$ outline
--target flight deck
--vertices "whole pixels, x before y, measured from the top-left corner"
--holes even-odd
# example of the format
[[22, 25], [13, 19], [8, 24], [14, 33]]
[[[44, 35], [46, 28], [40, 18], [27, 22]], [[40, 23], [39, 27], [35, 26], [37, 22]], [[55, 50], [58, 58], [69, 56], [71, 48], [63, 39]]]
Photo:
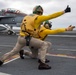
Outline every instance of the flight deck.
[[[54, 36], [53, 35], [49, 36], [45, 39], [48, 41], [52, 43], [52, 49], [47, 51], [49, 52], [46, 54], [46, 58], [50, 60], [50, 62], [48, 64], [53, 68], [49, 70], [38, 70], [38, 65], [39, 65], [37, 61], [37, 59], [32, 59], [29, 57], [25, 56], [25, 59], [20, 59], [19, 54], [17, 54], [11, 57], [7, 60], [6, 61], [0, 68], [0, 75], [76, 75], [76, 35], [65, 35], [67, 36], [62, 35], [56, 36], [58, 35]], [[10, 51], [15, 46], [17, 39], [18, 35], [6, 35], [0, 34], [0, 57], [5, 53]], [[22, 49], [29, 50], [29, 48], [27, 47], [25, 47]]]

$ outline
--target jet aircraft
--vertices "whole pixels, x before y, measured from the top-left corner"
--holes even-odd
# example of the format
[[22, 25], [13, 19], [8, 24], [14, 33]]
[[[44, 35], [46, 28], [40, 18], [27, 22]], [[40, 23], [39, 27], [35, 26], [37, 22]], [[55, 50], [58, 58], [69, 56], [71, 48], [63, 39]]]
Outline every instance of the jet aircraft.
[[21, 23], [23, 18], [24, 18], [24, 16], [28, 15], [24, 13], [23, 14], [20, 10], [16, 10], [11, 8], [6, 8], [8, 9], [2, 9], [0, 12], [0, 24], [9, 24], [10, 26], [10, 24], [14, 25], [15, 24], [16, 26], [17, 23]]
[[[27, 14], [24, 13], [19, 10], [13, 9], [12, 8], [3, 9], [0, 11], [0, 24], [3, 24], [4, 25], [8, 24], [9, 26], [20, 26], [22, 21], [25, 15], [26, 16]], [[2, 29], [0, 28], [0, 32]], [[7, 30], [7, 27], [6, 30]], [[2, 27], [2, 26], [1, 27]], [[5, 26], [4, 26], [5, 27]], [[5, 29], [5, 28], [4, 29]], [[11, 32], [10, 33], [11, 33]]]

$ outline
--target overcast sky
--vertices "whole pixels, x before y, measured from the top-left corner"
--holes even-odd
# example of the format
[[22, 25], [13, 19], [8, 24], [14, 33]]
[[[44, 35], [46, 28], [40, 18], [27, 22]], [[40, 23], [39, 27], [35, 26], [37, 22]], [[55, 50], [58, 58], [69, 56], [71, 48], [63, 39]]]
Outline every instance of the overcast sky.
[[37, 5], [41, 5], [43, 7], [44, 11], [44, 15], [46, 15], [54, 13], [60, 11], [65, 10], [65, 9], [67, 6], [68, 4], [71, 8], [71, 12], [69, 13], [67, 13], [57, 18], [50, 20], [52, 22], [53, 28], [62, 28], [66, 27], [70, 25], [75, 25], [76, 27], [76, 0], [0, 0], [0, 11], [1, 9], [10, 8], [14, 8], [19, 10], [27, 14], [33, 13], [32, 12], [33, 7], [35, 7]]

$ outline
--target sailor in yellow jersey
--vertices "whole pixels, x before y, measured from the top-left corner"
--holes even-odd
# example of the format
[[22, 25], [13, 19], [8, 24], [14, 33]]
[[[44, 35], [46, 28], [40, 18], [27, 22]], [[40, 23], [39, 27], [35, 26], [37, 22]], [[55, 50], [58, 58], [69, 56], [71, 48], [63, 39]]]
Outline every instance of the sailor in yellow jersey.
[[[39, 31], [38, 34], [39, 37], [35, 37], [41, 40], [45, 40], [48, 35], [54, 35], [60, 33], [62, 33], [67, 31], [71, 31], [76, 27], [71, 25], [66, 28], [62, 28], [52, 29], [51, 26], [52, 28], [52, 23], [48, 21], [44, 21], [46, 22], [41, 26]], [[38, 58], [38, 52], [39, 54], [37, 46], [31, 45], [29, 47], [31, 51], [32, 52], [25, 50], [22, 49], [20, 52], [20, 55], [21, 59], [24, 59], [24, 56], [22, 55], [26, 55], [31, 57], [32, 58]], [[49, 44], [48, 45], [49, 50], [52, 44], [51, 43], [51, 42], [45, 41]], [[48, 58], [47, 60], [46, 58], [45, 62], [49, 62]], [[40, 60], [37, 61], [40, 62]]]
[[43, 13], [43, 8], [39, 5], [37, 6], [33, 9], [33, 14], [25, 16], [22, 22], [21, 27], [20, 34], [18, 38], [17, 42], [14, 48], [9, 52], [3, 55], [0, 59], [0, 67], [4, 62], [5, 60], [18, 53], [24, 46], [28, 46], [32, 44], [35, 46], [37, 45], [39, 49], [39, 54], [40, 52], [39, 58], [41, 62], [39, 64], [38, 69], [41, 69], [39, 70], [44, 69], [51, 69], [51, 66], [47, 65], [45, 62], [46, 53], [48, 48], [48, 46], [47, 42], [41, 40], [33, 37], [36, 36], [39, 30], [40, 26], [42, 22], [48, 20], [53, 19], [62, 15], [71, 11], [70, 7], [68, 5], [67, 8], [64, 10], [59, 12], [53, 13], [55, 14], [46, 15], [42, 15]]
[[69, 27], [65, 28], [61, 28], [53, 29], [51, 28], [52, 24], [50, 24], [47, 20], [44, 25], [40, 28], [40, 30], [38, 34], [39, 35], [39, 39], [44, 40], [45, 40], [45, 38], [49, 35], [53, 35], [61, 33], [68, 31], [71, 31], [76, 27], [71, 25]]

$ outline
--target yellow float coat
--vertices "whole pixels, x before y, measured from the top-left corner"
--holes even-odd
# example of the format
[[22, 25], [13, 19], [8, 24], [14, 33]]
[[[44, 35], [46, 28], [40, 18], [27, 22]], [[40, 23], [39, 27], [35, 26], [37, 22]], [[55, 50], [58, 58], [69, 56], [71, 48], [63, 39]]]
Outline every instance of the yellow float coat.
[[52, 29], [46, 29], [43, 25], [40, 29], [39, 33], [38, 34], [39, 37], [36, 38], [43, 40], [48, 36], [46, 35], [52, 35], [65, 32], [65, 28], [61, 28], [50, 30]]
[[[58, 17], [64, 14], [64, 11], [60, 11], [62, 12], [58, 12], [50, 15], [45, 16], [43, 15], [31, 15], [25, 16], [23, 20], [21, 25], [20, 36], [27, 36], [28, 34], [26, 33], [29, 32], [28, 33], [32, 34], [30, 35], [34, 37], [35, 36], [38, 34], [39, 28], [42, 22], [48, 20]], [[27, 32], [26, 32], [21, 31], [24, 30], [25, 30], [26, 27], [26, 30]], [[25, 25], [25, 26], [24, 27], [24, 25]]]

